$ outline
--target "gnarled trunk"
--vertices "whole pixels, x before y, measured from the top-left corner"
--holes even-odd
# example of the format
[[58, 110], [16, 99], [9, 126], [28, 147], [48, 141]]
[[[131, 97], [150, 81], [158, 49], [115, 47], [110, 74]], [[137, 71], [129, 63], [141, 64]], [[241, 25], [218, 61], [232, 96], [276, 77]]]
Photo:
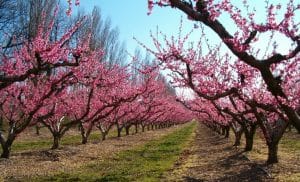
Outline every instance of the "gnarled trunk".
[[2, 147], [2, 151], [1, 158], [6, 158], [7, 160], [10, 156], [10, 154], [11, 146], [5, 145], [3, 146]]
[[126, 126], [125, 129], [126, 135], [129, 135], [130, 125], [128, 126]]
[[58, 149], [60, 142], [60, 138], [61, 138], [59, 134], [53, 134], [53, 144], [51, 148], [52, 149]]
[[38, 135], [39, 137], [40, 133], [40, 125], [39, 127], [37, 123], [35, 126], [36, 131], [36, 135]]
[[267, 164], [271, 164], [278, 163], [278, 144], [277, 142], [273, 142], [269, 144], [268, 145], [268, 155]]
[[282, 104], [281, 105], [285, 113], [289, 119], [290, 123], [297, 129], [298, 133], [300, 133], [300, 117], [298, 113], [292, 108], [286, 105]]
[[118, 129], [117, 132], [117, 137], [121, 137], [121, 133], [122, 129]]
[[117, 137], [121, 137], [121, 133], [123, 128], [117, 128]]
[[226, 133], [225, 128], [224, 126], [221, 126], [221, 135], [225, 135], [225, 131]]
[[260, 127], [262, 130], [263, 131], [267, 146], [268, 146], [268, 158], [266, 163], [269, 164], [277, 163], [278, 161], [278, 155], [277, 157], [278, 149], [278, 145], [289, 123], [281, 119], [278, 119], [278, 120], [272, 123], [267, 122], [261, 122]]
[[225, 138], [229, 138], [230, 131], [230, 127], [229, 126], [225, 126]]
[[247, 151], [251, 151], [253, 148], [253, 142], [256, 129], [256, 125], [251, 125], [248, 131], [247, 127], [245, 130], [245, 141], [246, 139], [245, 149], [243, 150]]
[[135, 124], [135, 133], [138, 133], [138, 124]]
[[117, 137], [121, 137], [121, 133], [123, 128], [123, 126], [121, 126], [117, 123], [116, 122], [117, 132]]
[[10, 133], [8, 136], [6, 142], [1, 132], [0, 130], [1, 139], [0, 137], [1, 142], [2, 152], [2, 153], [0, 157], [1, 158], [7, 158], [7, 160], [10, 156], [11, 149], [12, 143], [13, 143], [15, 139], [15, 135], [14, 133]]
[[101, 132], [102, 140], [102, 141], [106, 140], [106, 135], [107, 137], [108, 132], [104, 131], [106, 132]]
[[82, 135], [82, 142], [80, 143], [85, 144], [88, 142], [88, 137], [86, 135]]
[[6, 158], [8, 159], [10, 157], [11, 147], [14, 140], [14, 136], [13, 138], [9, 138], [2, 146], [1, 144], [2, 148], [2, 151], [1, 158]]
[[235, 142], [233, 146], [240, 146], [241, 142], [240, 142], [242, 134], [243, 134], [243, 130], [241, 129], [237, 131], [234, 131], [235, 138]]
[[82, 144], [86, 144], [88, 142], [88, 138], [90, 133], [89, 128], [85, 129], [82, 124], [81, 122], [80, 126], [81, 138], [81, 142]]

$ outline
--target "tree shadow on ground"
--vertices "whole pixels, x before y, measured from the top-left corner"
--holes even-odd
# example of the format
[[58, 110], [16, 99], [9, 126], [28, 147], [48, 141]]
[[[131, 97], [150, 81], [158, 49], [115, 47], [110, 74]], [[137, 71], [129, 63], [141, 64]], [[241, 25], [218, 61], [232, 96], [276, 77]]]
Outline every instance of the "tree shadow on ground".
[[203, 182], [206, 180], [191, 178], [193, 177], [184, 176], [183, 178], [185, 182]]
[[240, 150], [236, 150], [234, 146], [231, 145], [228, 139], [213, 133], [208, 130], [203, 130], [203, 128], [199, 127], [195, 143], [195, 149], [191, 152], [198, 157], [193, 162], [194, 165], [189, 168], [186, 173], [181, 177], [182, 181], [191, 182], [213, 181], [230, 182], [237, 182], [244, 181], [249, 182], [270, 181], [274, 181], [274, 179], [270, 178], [262, 165], [257, 164], [248, 160], [244, 154], [244, 151]]
[[241, 170], [236, 173], [233, 172], [225, 173], [226, 175], [220, 178], [216, 179], [216, 181], [222, 181], [238, 182], [243, 181], [248, 182], [271, 181], [272, 181], [272, 179], [268, 179], [266, 176], [265, 172], [258, 167], [258, 166], [254, 164], [248, 167], [251, 167], [243, 170]]

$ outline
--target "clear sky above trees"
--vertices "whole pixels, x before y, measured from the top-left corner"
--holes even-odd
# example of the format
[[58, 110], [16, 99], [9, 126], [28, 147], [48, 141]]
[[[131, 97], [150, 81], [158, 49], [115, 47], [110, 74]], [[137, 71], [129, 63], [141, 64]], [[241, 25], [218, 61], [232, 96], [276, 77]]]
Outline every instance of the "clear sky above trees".
[[[90, 12], [94, 6], [100, 7], [104, 16], [110, 17], [114, 26], [118, 26], [120, 30], [120, 35], [122, 40], [126, 41], [129, 53], [133, 53], [137, 45], [136, 41], [131, 38], [135, 37], [141, 41], [148, 46], [152, 46], [152, 42], [150, 39], [149, 32], [150, 30], [155, 31], [157, 26], [159, 27], [159, 30], [168, 35], [177, 35], [178, 31], [178, 26], [180, 22], [180, 17], [183, 16], [184, 22], [184, 29], [189, 32], [194, 26], [195, 22], [187, 20], [185, 15], [181, 11], [177, 11], [171, 8], [165, 8], [155, 7], [151, 15], [147, 15], [148, 10], [147, 7], [147, 1], [141, 0], [131, 0], [127, 1], [121, 0], [81, 0], [80, 3], [79, 9]], [[255, 8], [257, 12], [255, 16], [259, 19], [260, 17], [265, 17], [264, 12], [265, 5], [264, 1], [260, 0], [255, 0], [250, 2], [255, 4]], [[286, 51], [289, 46], [286, 46], [287, 40], [283, 37], [281, 37], [282, 41], [281, 41], [279, 46], [279, 50]], [[219, 41], [217, 37], [214, 33], [208, 30], [208, 38], [214, 42]], [[195, 31], [190, 38], [195, 41], [197, 41], [199, 37], [199, 31]], [[219, 17], [224, 20], [229, 25], [233, 24], [229, 20], [230, 18], [225, 16]], [[262, 40], [259, 44], [263, 44], [261, 42], [267, 42], [263, 40], [268, 38], [267, 36], [266, 38], [262, 38]], [[282, 1], [283, 6], [286, 1]], [[79, 8], [75, 7], [74, 11]], [[264, 18], [260, 19], [264, 22]], [[264, 45], [260, 46], [264, 48]]]
[[[173, 9], [169, 8], [155, 8], [154, 13], [150, 15], [147, 15], [147, 1], [141, 0], [131, 0], [127, 1], [121, 0], [81, 0], [79, 8], [91, 12], [94, 6], [99, 6], [101, 9], [104, 16], [110, 17], [114, 26], [119, 26], [121, 39], [126, 41], [129, 53], [133, 53], [137, 45], [136, 41], [132, 39], [134, 37], [146, 44], [152, 46], [152, 42], [149, 35], [149, 30], [156, 31], [156, 26], [159, 26], [159, 29], [166, 33], [170, 35], [174, 34], [175, 36], [178, 32], [178, 26], [180, 22], [180, 17], [185, 15], [178, 11], [174, 11]], [[185, 22], [186, 27], [184, 28], [188, 31], [193, 27], [194, 23], [189, 21], [189, 23]], [[76, 11], [76, 8], [73, 10]]]

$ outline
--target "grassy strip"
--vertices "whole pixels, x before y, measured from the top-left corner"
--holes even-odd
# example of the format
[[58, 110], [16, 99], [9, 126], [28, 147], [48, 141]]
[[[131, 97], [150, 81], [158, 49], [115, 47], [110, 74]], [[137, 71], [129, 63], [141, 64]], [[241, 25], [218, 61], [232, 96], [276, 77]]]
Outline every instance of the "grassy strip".
[[[19, 151], [39, 150], [43, 149], [47, 149], [51, 148], [52, 144], [52, 138], [46, 138], [48, 139], [42, 138], [44, 139], [39, 139], [37, 135], [37, 139], [36, 139], [32, 141], [17, 141], [13, 144], [12, 148], [12, 152]], [[79, 135], [68, 135], [70, 136], [66, 136], [61, 139], [61, 145], [76, 145], [81, 144], [81, 136]], [[92, 133], [89, 140], [94, 141], [100, 138], [100, 134], [98, 133]], [[2, 150], [0, 147], [0, 152], [2, 152]]]
[[[50, 149], [53, 143], [52, 139], [51, 137], [47, 138], [39, 138], [39, 136], [36, 136], [36, 138], [32, 140], [28, 141], [25, 141], [20, 138], [15, 141], [12, 146], [12, 152], [16, 152], [27, 151], [35, 150]], [[67, 135], [62, 137], [60, 145], [62, 146], [73, 145], [77, 145], [81, 144], [81, 139], [82, 139], [80, 134], [79, 131], [77, 135]], [[93, 131], [90, 136], [89, 138], [89, 142], [98, 141], [102, 140], [101, 139], [101, 135], [99, 131]], [[118, 130], [114, 129], [108, 133], [107, 138], [112, 138], [117, 136], [117, 131]], [[133, 127], [132, 126], [130, 133], [133, 133], [134, 131]], [[123, 130], [121, 135], [125, 135], [125, 131]], [[2, 153], [2, 149], [0, 146], [0, 153]]]
[[157, 181], [161, 177], [163, 173], [172, 168], [173, 165], [178, 158], [183, 149], [187, 146], [189, 138], [191, 137], [197, 123], [193, 123], [157, 140], [152, 141], [142, 146], [129, 150], [123, 151], [112, 157], [103, 161], [98, 161], [90, 163], [70, 174], [62, 173], [54, 176], [37, 179], [41, 181]]
[[[300, 142], [299, 138], [293, 137], [295, 138], [289, 137], [285, 137], [285, 136], [281, 139], [280, 143], [280, 147], [281, 146], [285, 148], [291, 149], [293, 151], [300, 151]], [[295, 135], [297, 135], [296, 132]]]
[[[48, 138], [50, 139], [37, 139], [33, 141], [24, 141], [16, 142], [12, 147], [12, 151], [23, 151], [30, 150], [47, 149], [51, 148], [52, 144], [52, 138]], [[61, 145], [76, 145], [81, 144], [81, 137], [78, 133], [78, 135], [74, 135], [64, 136], [61, 140]], [[100, 138], [100, 134], [95, 132], [96, 133], [91, 133], [90, 138], [91, 142]]]

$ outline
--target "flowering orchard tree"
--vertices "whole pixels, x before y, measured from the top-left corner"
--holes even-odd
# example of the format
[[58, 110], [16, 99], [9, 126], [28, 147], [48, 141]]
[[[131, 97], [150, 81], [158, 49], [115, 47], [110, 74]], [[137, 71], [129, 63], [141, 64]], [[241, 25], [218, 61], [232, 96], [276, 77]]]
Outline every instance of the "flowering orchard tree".
[[[8, 127], [7, 137], [4, 136], [3, 131], [0, 131], [0, 140], [2, 148], [1, 158], [8, 158], [10, 154], [11, 146], [18, 134], [24, 131], [25, 128], [35, 119], [43, 119], [49, 117], [48, 113], [44, 114], [36, 115], [39, 111], [46, 103], [50, 101], [52, 97], [59, 94], [64, 89], [66, 85], [72, 77], [72, 73], [70, 72], [68, 73], [57, 73], [57, 75], [50, 77], [45, 75], [38, 78], [34, 77], [23, 82], [17, 84], [13, 84], [1, 90], [1, 115], [8, 124], [9, 128]], [[50, 113], [54, 111], [54, 108], [50, 108]]]
[[[151, 93], [155, 91], [156, 87], [153, 87], [154, 83], [155, 85], [155, 80], [151, 79], [154, 77], [150, 76], [143, 82], [134, 85], [126, 81], [126, 83], [122, 89], [116, 90], [116, 93], [118, 93], [118, 96], [112, 96], [116, 99], [112, 102], [117, 103], [113, 105], [118, 107], [105, 119], [100, 121], [98, 121], [97, 125], [101, 127], [101, 121], [104, 121], [106, 126], [109, 122], [108, 123], [107, 119], [111, 121], [110, 122], [109, 126], [112, 125], [116, 125], [116, 126], [118, 130], [118, 138], [119, 136], [120, 138], [122, 129], [124, 128], [129, 131], [130, 126], [133, 124], [133, 117], [134, 115], [139, 113], [140, 108], [138, 107], [143, 107], [138, 102], [138, 101], [143, 95]], [[127, 119], [130, 118], [132, 119]]]
[[[137, 133], [140, 125], [145, 132], [145, 127], [153, 126], [160, 127], [166, 127], [176, 123], [185, 122], [192, 117], [187, 110], [182, 108], [178, 103], [174, 102], [174, 96], [167, 93], [166, 86], [160, 80], [156, 80], [157, 78], [157, 73], [151, 69], [146, 68], [140, 72], [148, 73], [147, 77], [144, 78], [143, 81], [138, 83], [143, 88], [147, 88], [144, 92], [138, 95], [135, 100], [133, 100], [129, 103], [123, 103], [106, 119], [110, 119], [111, 123], [108, 125], [115, 124], [118, 130], [118, 137], [121, 137], [121, 132], [124, 128], [127, 136], [129, 133], [129, 131], [132, 126], [135, 126], [135, 130]], [[109, 122], [104, 120], [107, 126]], [[178, 107], [182, 109], [180, 113]], [[186, 117], [186, 120], [181, 117]], [[101, 124], [101, 121], [98, 123]]]
[[[250, 1], [244, 0], [239, 4], [235, 4], [227, 0], [218, 1], [210, 0], [206, 1], [200, 0], [193, 1], [177, 0], [157, 0], [159, 1], [148, 0], [148, 6], [150, 13], [155, 4], [162, 7], [168, 6], [178, 9], [186, 14], [190, 20], [199, 22], [214, 31], [233, 54], [241, 61], [250, 66], [259, 72], [266, 85], [267, 89], [276, 99], [280, 107], [285, 113], [291, 123], [300, 131], [300, 119], [299, 115], [296, 111], [292, 98], [299, 96], [299, 90], [297, 91], [288, 86], [285, 86], [281, 83], [286, 83], [293, 82], [297, 89], [299, 86], [299, 53], [300, 49], [299, 22], [298, 20], [300, 5], [291, 0], [276, 4], [267, 0], [264, 12], [260, 12], [265, 15], [265, 19], [257, 18], [258, 14], [255, 9], [255, 1], [253, 6]], [[278, 44], [274, 42], [274, 50], [268, 51], [261, 56], [256, 53], [261, 48], [255, 43], [259, 42], [261, 36], [268, 35], [268, 33], [275, 39], [282, 36], [292, 43], [288, 51], [281, 53], [276, 49]], [[224, 23], [224, 16], [228, 14], [233, 25], [229, 23]], [[266, 45], [265, 50], [272, 46]], [[281, 36], [273, 36], [278, 33]], [[283, 69], [281, 65], [285, 65]], [[296, 99], [296, 103], [300, 102]], [[279, 43], [280, 39], [276, 41]]]
[[[63, 94], [54, 98], [43, 107], [38, 114], [44, 115], [44, 113], [48, 113], [49, 117], [40, 119], [38, 121], [48, 128], [51, 133], [53, 137], [53, 142], [52, 149], [57, 149], [59, 146], [59, 141], [63, 136], [71, 127], [80, 122], [80, 119], [85, 117], [88, 113], [90, 109], [90, 104], [93, 97], [93, 88], [87, 88], [79, 90], [69, 93], [65, 90]], [[70, 118], [74, 115], [77, 115], [76, 119]], [[82, 111], [77, 111], [79, 107]], [[53, 111], [50, 109], [53, 108]], [[76, 105], [76, 109], [74, 108]]]
[[[90, 113], [87, 118], [83, 119], [81, 123], [81, 131], [83, 135], [83, 143], [86, 143], [88, 137], [92, 130], [95, 125], [99, 128], [102, 134], [103, 140], [114, 123], [112, 116], [117, 117], [117, 111], [120, 110], [121, 105], [127, 106], [132, 102], [140, 95], [148, 90], [145, 88], [133, 87], [128, 81], [129, 75], [125, 73], [125, 69], [115, 69], [111, 75], [105, 74], [109, 80], [107, 84], [100, 87], [95, 96], [96, 96], [92, 103], [97, 102], [93, 106]], [[107, 121], [109, 118], [110, 122]], [[113, 78], [115, 80], [110, 80]]]
[[229, 130], [231, 125], [232, 119], [221, 111], [219, 105], [214, 101], [209, 100], [199, 97], [195, 96], [195, 98], [191, 100], [187, 100], [182, 97], [177, 97], [177, 101], [181, 103], [184, 107], [193, 112], [197, 115], [197, 119], [215, 131], [221, 134], [225, 135], [226, 138], [229, 137]]
[[[67, 0], [68, 7], [66, 11], [66, 14], [69, 16], [71, 16], [72, 12], [72, 8], [73, 0]], [[80, 5], [80, 1], [78, 0], [73, 1], [75, 2], [75, 6], [79, 6]]]
[[52, 149], [55, 149], [59, 147], [59, 141], [68, 130], [73, 126], [80, 124], [82, 137], [82, 143], [86, 143], [89, 135], [96, 121], [105, 117], [115, 109], [119, 103], [127, 101], [125, 95], [129, 93], [124, 92], [125, 88], [128, 84], [126, 80], [128, 77], [124, 71], [124, 68], [112, 67], [114, 68], [107, 69], [105, 65], [97, 61], [102, 52], [89, 57], [89, 61], [79, 64], [81, 65], [72, 69], [76, 78], [75, 83], [69, 86], [69, 89], [63, 94], [50, 104], [44, 109], [47, 111], [52, 107], [58, 108], [57, 112], [54, 112], [52, 116], [46, 119], [41, 121], [50, 131], [53, 135], [54, 141]]
[[[82, 63], [88, 64], [88, 60], [89, 52], [87, 48], [89, 43], [88, 38], [80, 40], [77, 45], [69, 45], [68, 42], [81, 24], [81, 20], [72, 27], [59, 39], [55, 41], [50, 40], [50, 35], [53, 28], [53, 21], [48, 24], [42, 21], [38, 29], [38, 33], [32, 42], [26, 43], [19, 49], [14, 51], [11, 55], [6, 55], [2, 54], [2, 63], [0, 67], [1, 71], [0, 81], [1, 107], [1, 115], [4, 119], [0, 122], [7, 122], [9, 127], [6, 138], [2, 130], [0, 133], [0, 140], [3, 151], [1, 157], [8, 158], [10, 153], [11, 146], [16, 137], [30, 124], [39, 120], [43, 120], [48, 118], [61, 108], [51, 103], [66, 94], [65, 89], [71, 84], [75, 83], [78, 72], [74, 68], [78, 66]], [[47, 112], [44, 111], [47, 106]], [[101, 50], [98, 55], [102, 54]], [[42, 17], [43, 20], [46, 18]]]
[[[69, 29], [60, 39], [56, 41], [52, 41], [50, 38], [53, 29], [54, 23], [54, 19], [48, 24], [44, 21], [46, 17], [42, 17], [42, 21], [38, 28], [37, 32], [37, 36], [31, 41], [24, 44], [21, 48], [16, 50], [10, 55], [5, 54], [1, 54], [1, 59], [3, 63], [0, 66], [0, 89], [3, 89], [16, 82], [20, 82], [24, 81], [30, 77], [41, 74], [47, 72], [51, 72], [51, 70], [61, 67], [71, 67], [78, 66], [81, 59], [83, 53], [87, 52], [88, 40], [83, 38], [77, 45], [73, 46], [68, 44], [68, 42], [76, 31], [81, 25], [82, 21], [77, 22], [74, 26]], [[55, 15], [56, 15], [58, 10], [56, 10]]]
[[[139, 66], [136, 70], [140, 73], [140, 77], [133, 82], [134, 75], [128, 71], [129, 66], [125, 67], [105, 63], [99, 61], [103, 57], [104, 51], [89, 47], [92, 33], [87, 33], [86, 37], [74, 41], [74, 35], [81, 25], [83, 20], [79, 21], [57, 40], [52, 40], [51, 36], [54, 25], [54, 20], [47, 23], [46, 19], [43, 13], [36, 37], [6, 55], [4, 51], [1, 56], [0, 75], [0, 109], [1, 123], [7, 122], [8, 132], [0, 131], [0, 141], [3, 152], [0, 157], [9, 158], [11, 147], [16, 137], [30, 125], [41, 123], [48, 128], [53, 137], [53, 144], [52, 149], [58, 148], [60, 139], [73, 126], [80, 125], [83, 143], [87, 142], [88, 137], [94, 126], [100, 128], [104, 138], [113, 124], [120, 125], [128, 130], [132, 125], [154, 125], [158, 127], [165, 127], [173, 124], [182, 123], [193, 118], [193, 113], [188, 111], [174, 100], [174, 92], [170, 91], [169, 85], [162, 81], [156, 65]], [[70, 0], [67, 13], [71, 14], [71, 6], [73, 1]], [[77, 6], [79, 1], [74, 1]], [[54, 12], [55, 16], [58, 10]]]
[[[269, 150], [269, 154], [268, 163], [277, 162], [277, 145], [289, 121], [289, 120], [282, 108], [283, 101], [288, 106], [295, 109], [299, 106], [298, 102], [291, 102], [299, 99], [299, 95], [295, 94], [297, 91], [291, 88], [291, 84], [296, 83], [290, 80], [280, 84], [283, 87], [290, 87], [293, 92], [287, 92], [289, 95], [289, 99], [281, 100], [270, 92], [259, 71], [239, 60], [235, 61], [226, 53], [221, 56], [221, 46], [214, 47], [208, 46], [207, 54], [204, 55], [203, 45], [202, 41], [206, 39], [204, 34], [197, 44], [187, 44], [190, 33], [182, 38], [180, 31], [176, 40], [173, 36], [169, 38], [160, 32], [164, 41], [159, 41], [157, 37], [152, 35], [153, 40], [156, 50], [151, 50], [141, 43], [139, 43], [155, 56], [160, 62], [160, 68], [170, 70], [174, 85], [178, 87], [189, 88], [193, 90], [196, 97], [200, 97], [196, 101], [201, 102], [201, 107], [197, 109], [198, 106], [194, 103], [193, 105], [188, 105], [180, 99], [185, 106], [191, 110], [208, 113], [208, 119], [205, 114], [206, 122], [211, 121], [210, 125], [216, 130], [229, 134], [229, 125], [235, 131], [236, 137], [236, 143], [238, 143], [242, 132], [245, 132], [246, 142], [245, 150], [252, 150], [254, 132], [258, 124], [263, 131]], [[281, 64], [280, 68], [285, 72], [290, 72], [289, 67]], [[179, 29], [182, 30], [182, 23]], [[269, 118], [265, 117], [273, 116]]]

